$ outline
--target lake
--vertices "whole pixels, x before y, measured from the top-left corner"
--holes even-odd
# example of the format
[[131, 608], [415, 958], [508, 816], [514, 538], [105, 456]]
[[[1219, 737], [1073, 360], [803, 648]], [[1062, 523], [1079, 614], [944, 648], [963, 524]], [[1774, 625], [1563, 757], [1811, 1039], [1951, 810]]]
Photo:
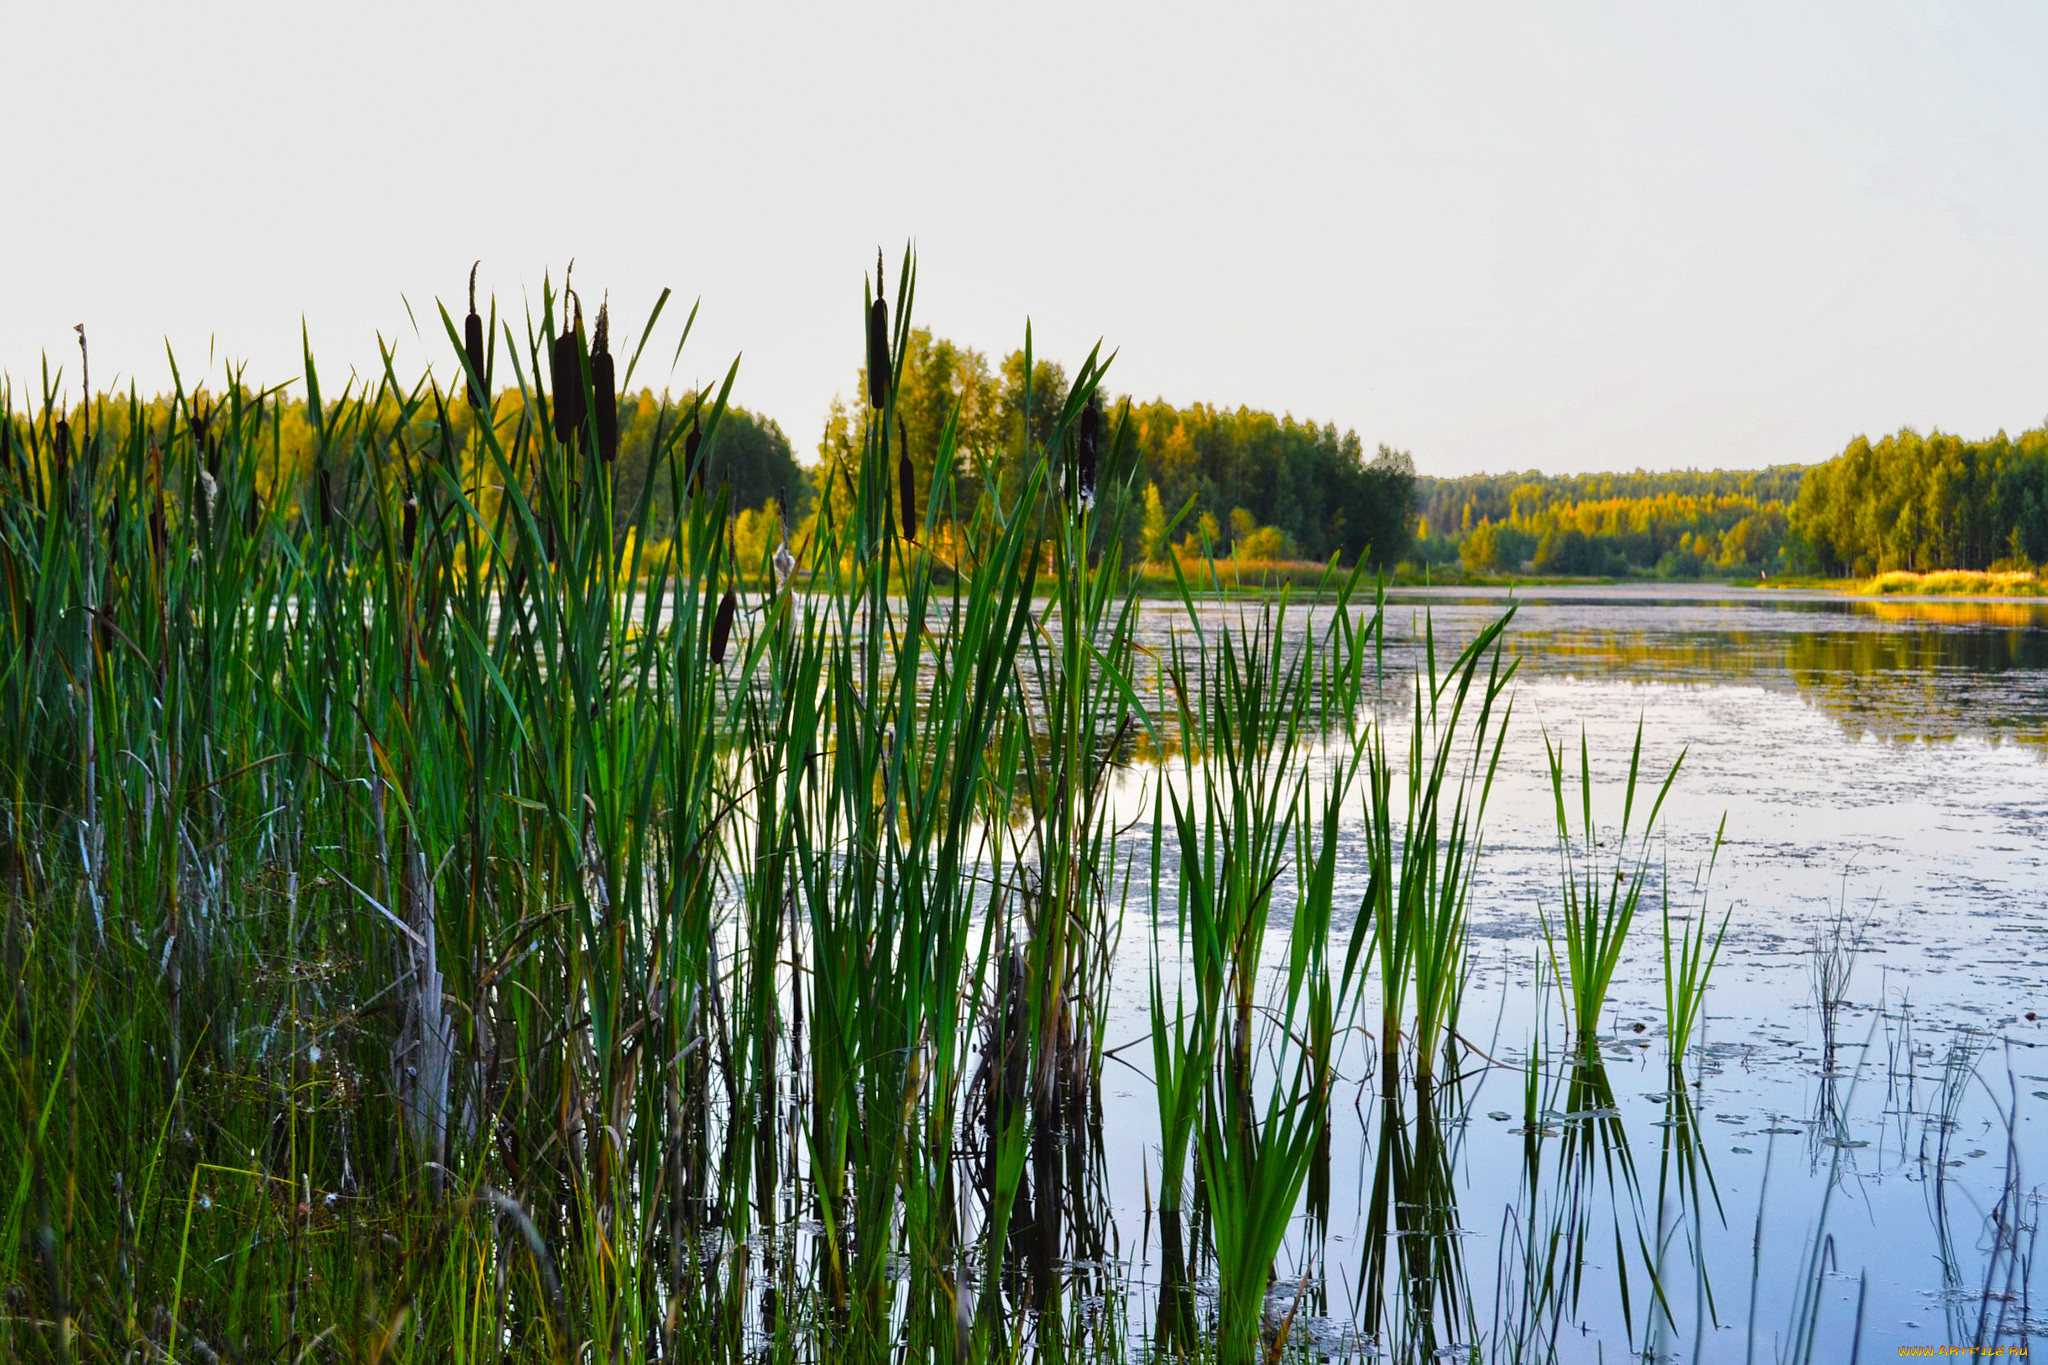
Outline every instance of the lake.
[[[1847, 1360], [1859, 1327], [1863, 1357], [2048, 1331], [2034, 1249], [2048, 1154], [2048, 960], [2048, 607], [2012, 602], [1865, 600], [1790, 591], [1635, 586], [1531, 589], [1515, 594], [1509, 647], [1522, 661], [1472, 901], [1470, 976], [1458, 1029], [1472, 1051], [1426, 1115], [1383, 1107], [1376, 1082], [1354, 1076], [1335, 1109], [1328, 1227], [1299, 1216], [1275, 1291], [1334, 1359], [1487, 1349], [1486, 1355], [1734, 1360], [1787, 1355]], [[1555, 818], [1544, 741], [1589, 742], [1597, 792], [1616, 800], [1639, 722], [1651, 774], [1685, 756], [1654, 847], [1669, 870], [1675, 916], [1699, 912], [1694, 883], [1722, 827], [1726, 834], [1704, 898], [1710, 925], [1730, 915], [1684, 1095], [1669, 1094], [1662, 1036], [1664, 971], [1657, 906], [1645, 904], [1609, 996], [1603, 1084], [1564, 1065], [1557, 991], [1535, 971], [1560, 894]], [[1157, 1309], [1156, 1114], [1143, 1044], [1118, 1052], [1104, 1066], [1106, 1257], [1130, 1277], [1133, 1343]], [[1391, 593], [1387, 609], [1389, 717], [1397, 722], [1426, 627], [1459, 644], [1510, 604], [1508, 593], [1432, 590]], [[1114, 1050], [1149, 1031], [1144, 911], [1128, 908], [1106, 1043]], [[1400, 1227], [1373, 1226], [1371, 1191], [1391, 1170], [1414, 1183]], [[1347, 848], [1336, 904], [1357, 904], [1364, 854]], [[1375, 1241], [1388, 1242], [1377, 1290], [1359, 1277]], [[1147, 840], [1145, 801], [1130, 800], [1134, 847]], [[1268, 961], [1284, 959], [1284, 913], [1276, 908]], [[1179, 611], [1147, 607], [1154, 644]], [[1133, 798], [1149, 776], [1139, 764], [1126, 777]], [[1210, 607], [1220, 623], [1252, 608]]]

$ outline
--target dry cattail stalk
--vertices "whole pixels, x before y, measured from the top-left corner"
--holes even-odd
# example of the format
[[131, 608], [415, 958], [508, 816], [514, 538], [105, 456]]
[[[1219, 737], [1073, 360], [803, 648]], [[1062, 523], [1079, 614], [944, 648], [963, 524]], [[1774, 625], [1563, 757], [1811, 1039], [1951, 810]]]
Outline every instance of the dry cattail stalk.
[[786, 487], [778, 487], [777, 507], [780, 536], [780, 543], [773, 559], [772, 565], [775, 581], [779, 583], [788, 581], [795, 570], [796, 562], [789, 545], [788, 503]]
[[484, 335], [482, 321], [476, 307], [476, 277], [480, 261], [473, 264], [469, 285], [469, 307], [464, 326], [464, 346], [468, 372], [468, 401], [472, 407], [480, 409], [483, 405], [484, 361]]
[[906, 539], [915, 543], [917, 534], [917, 512], [915, 474], [908, 452], [907, 435], [903, 421], [899, 416], [898, 420], [899, 458], [897, 474], [901, 507], [903, 533]]
[[1100, 414], [1096, 398], [1092, 397], [1080, 416], [1077, 449], [1078, 501], [1085, 508], [1093, 503], [1096, 481], [1100, 422]]
[[160, 565], [166, 562], [168, 533], [165, 497], [162, 480], [161, 451], [153, 442], [149, 447], [152, 500], [148, 520], [149, 539], [153, 561]]
[[729, 587], [719, 602], [714, 620], [710, 644], [710, 657], [715, 666], [723, 664], [735, 616], [737, 603], [735, 593]]
[[219, 476], [219, 441], [209, 441], [209, 412], [203, 407], [191, 415], [189, 423], [195, 452], [204, 455], [207, 472], [217, 480]]
[[[565, 308], [564, 329], [555, 342], [552, 355], [552, 378], [555, 391], [554, 429], [557, 440], [566, 444], [582, 429], [587, 412], [580, 338], [581, 329], [580, 304], [565, 289]], [[570, 316], [568, 309], [573, 302], [574, 314]]]
[[601, 303], [594, 334], [591, 357], [591, 376], [595, 423], [600, 459], [608, 464], [615, 459], [618, 447], [618, 424], [614, 362], [608, 347], [608, 303]]
[[870, 306], [868, 338], [868, 384], [871, 407], [881, 410], [886, 402], [891, 375], [888, 314], [883, 287], [883, 260], [879, 249], [875, 296]]

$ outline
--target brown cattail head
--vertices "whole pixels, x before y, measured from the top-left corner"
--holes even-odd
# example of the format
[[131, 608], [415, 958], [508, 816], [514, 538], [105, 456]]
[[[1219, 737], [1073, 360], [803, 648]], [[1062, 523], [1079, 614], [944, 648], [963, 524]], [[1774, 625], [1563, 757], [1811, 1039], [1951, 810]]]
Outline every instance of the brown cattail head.
[[716, 665], [722, 665], [729, 641], [737, 606], [736, 596], [732, 589], [728, 588], [719, 602], [714, 620], [710, 644], [710, 659]]
[[574, 316], [568, 315], [568, 306], [573, 296], [565, 294], [564, 330], [555, 341], [552, 356], [552, 375], [555, 393], [554, 431], [558, 441], [567, 444], [583, 427], [587, 412], [580, 337], [580, 303], [574, 303]]
[[418, 505], [415, 497], [408, 496], [403, 505], [401, 517], [401, 547], [404, 558], [409, 561], [413, 558], [418, 520]]
[[316, 470], [316, 480], [319, 512], [322, 531], [332, 530], [336, 517], [336, 509], [334, 501], [331, 477], [329, 471], [323, 466]]
[[697, 458], [702, 437], [694, 415], [691, 427], [686, 435], [684, 444], [685, 468], [692, 496], [701, 495], [703, 483], [703, 471]]
[[899, 416], [898, 421], [899, 457], [897, 474], [904, 537], [915, 544], [918, 524], [916, 496], [915, 473], [908, 451], [907, 436], [903, 421]]
[[614, 362], [608, 347], [608, 303], [602, 303], [598, 314], [591, 355], [591, 373], [594, 423], [596, 430], [600, 458], [607, 464], [615, 459], [618, 447], [618, 424]]
[[464, 348], [468, 372], [468, 401], [473, 408], [481, 408], [483, 404], [484, 362], [484, 329], [476, 305], [476, 276], [480, 261], [473, 265], [469, 286], [469, 307], [464, 326]]
[[1080, 416], [1077, 440], [1077, 477], [1078, 501], [1085, 507], [1092, 503], [1095, 491], [1100, 427], [1100, 413], [1096, 398], [1092, 397]]
[[244, 524], [245, 536], [253, 538], [259, 528], [261, 516], [261, 501], [259, 496], [252, 490], [245, 506]]
[[56, 479], [61, 483], [67, 478], [70, 447], [70, 428], [67, 420], [59, 417], [54, 428], [54, 463]]
[[869, 395], [872, 408], [879, 410], [885, 406], [891, 376], [888, 311], [884, 295], [882, 254], [878, 251], [876, 290], [869, 312], [867, 372]]
[[886, 303], [878, 296], [870, 306], [868, 349], [868, 387], [871, 406], [878, 411], [884, 407], [887, 398], [890, 375], [889, 342], [889, 329]]

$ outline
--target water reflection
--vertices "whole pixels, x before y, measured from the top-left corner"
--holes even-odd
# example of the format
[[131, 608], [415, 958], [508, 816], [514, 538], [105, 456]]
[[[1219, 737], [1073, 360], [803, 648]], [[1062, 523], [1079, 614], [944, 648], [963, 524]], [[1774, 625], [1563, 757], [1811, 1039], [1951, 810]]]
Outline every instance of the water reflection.
[[1468, 1359], [1479, 1336], [1463, 1245], [1466, 1229], [1461, 1225], [1457, 1198], [1458, 1140], [1466, 1118], [1459, 1085], [1455, 1081], [1441, 1087], [1419, 1086], [1411, 1109], [1403, 1086], [1386, 1085], [1380, 1103], [1377, 1147], [1364, 1228], [1365, 1246], [1357, 1288], [1364, 1331], [1398, 1359]]
[[[2048, 603], [1873, 600], [1755, 593], [1733, 598], [1678, 597], [1644, 591], [1595, 595], [1537, 593], [1521, 598], [1512, 642], [1532, 675], [1620, 678], [1635, 682], [1719, 686], [1756, 686], [1797, 693], [1856, 737], [1871, 735], [1888, 741], [1951, 740], [1966, 736], [2048, 746]], [[1390, 606], [1389, 651], [1413, 650], [1420, 617], [1430, 615], [1440, 635], [1468, 633], [1499, 607], [1499, 599], [1440, 594], [1397, 597]]]

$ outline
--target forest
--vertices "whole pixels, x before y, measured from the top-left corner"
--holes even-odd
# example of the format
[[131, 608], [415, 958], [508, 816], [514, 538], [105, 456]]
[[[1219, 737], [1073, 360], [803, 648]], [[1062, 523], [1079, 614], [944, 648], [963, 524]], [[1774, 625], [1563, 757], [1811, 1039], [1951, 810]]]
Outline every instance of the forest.
[[2048, 559], [2048, 428], [1972, 441], [1937, 431], [1924, 437], [1908, 428], [1875, 443], [1859, 436], [1842, 454], [1808, 470], [1789, 510], [1789, 525], [1817, 570], [1830, 575], [1861, 577], [1895, 571], [2031, 569]]
[[[1160, 398], [1142, 403], [1122, 395], [1101, 400], [1106, 421], [1125, 423], [1135, 467], [1103, 482], [1105, 503], [1128, 497], [1141, 504], [1126, 522], [1127, 554], [1158, 563], [1174, 553], [1191, 560], [1207, 549], [1255, 561], [1359, 559], [1390, 567], [1407, 557], [1412, 544], [1415, 473], [1410, 456], [1382, 446], [1369, 456], [1356, 433], [1241, 407], [1232, 410], [1200, 402], [1180, 409]], [[898, 447], [907, 451], [915, 475], [919, 507], [930, 490], [933, 458], [948, 420], [954, 420], [963, 502], [993, 481], [1010, 490], [1022, 485], [1026, 447], [1046, 440], [1070, 387], [1063, 365], [1034, 355], [1016, 349], [995, 365], [984, 353], [918, 328], [910, 332], [897, 388]], [[843, 503], [851, 496], [846, 482], [834, 475], [860, 446], [859, 412], [835, 397], [818, 446], [811, 492]], [[851, 391], [866, 392], [864, 368]]]
[[1800, 484], [1801, 466], [1776, 466], [1758, 471], [1686, 471], [1547, 476], [1537, 472], [1419, 480], [1416, 508], [1419, 518], [1414, 557], [1419, 566], [1453, 566], [1488, 574], [1531, 571], [1550, 576], [1619, 576], [1696, 577], [1706, 574], [1749, 576], [1783, 572], [1799, 565], [1799, 548], [1789, 533], [1788, 507]]

